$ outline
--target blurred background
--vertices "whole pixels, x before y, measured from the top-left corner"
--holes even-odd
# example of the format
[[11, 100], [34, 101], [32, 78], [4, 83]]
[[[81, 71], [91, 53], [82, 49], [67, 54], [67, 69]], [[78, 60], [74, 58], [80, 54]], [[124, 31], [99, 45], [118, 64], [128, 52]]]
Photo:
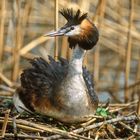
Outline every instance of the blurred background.
[[71, 56], [71, 49], [68, 48], [67, 38], [65, 37], [56, 39], [42, 36], [46, 33], [64, 25], [66, 21], [62, 16], [58, 14], [58, 10], [65, 8], [72, 8], [75, 10], [80, 9], [83, 13], [87, 12], [89, 17], [95, 24], [99, 30], [100, 38], [96, 46], [96, 49], [88, 51], [84, 61], [84, 64], [94, 76], [95, 86], [97, 93], [101, 102], [105, 102], [109, 99], [112, 102], [116, 102], [120, 103], [134, 100], [139, 98], [140, 90], [140, 1], [138, 0], [64, 0], [0, 0], [0, 97], [6, 96], [12, 97], [14, 90], [20, 83], [20, 75], [23, 69], [29, 66], [28, 59], [40, 56], [47, 60], [47, 56], [50, 55], [56, 59], [60, 56], [69, 60]]

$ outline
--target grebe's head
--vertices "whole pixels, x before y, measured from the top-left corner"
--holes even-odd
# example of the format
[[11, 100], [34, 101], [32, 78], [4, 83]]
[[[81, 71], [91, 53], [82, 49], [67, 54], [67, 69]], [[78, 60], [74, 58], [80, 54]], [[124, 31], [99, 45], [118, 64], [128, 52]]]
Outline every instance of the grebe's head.
[[78, 10], [74, 14], [73, 9], [61, 9], [63, 10], [59, 11], [61, 15], [63, 15], [67, 21], [67, 23], [57, 31], [46, 34], [46, 36], [52, 36], [50, 37], [59, 36], [68, 36], [69, 47], [72, 48], [76, 46], [77, 45], [82, 48], [86, 50], [92, 49], [96, 44], [99, 38], [99, 34], [97, 29], [95, 25], [87, 18], [87, 13], [81, 14], [81, 12], [82, 11]]

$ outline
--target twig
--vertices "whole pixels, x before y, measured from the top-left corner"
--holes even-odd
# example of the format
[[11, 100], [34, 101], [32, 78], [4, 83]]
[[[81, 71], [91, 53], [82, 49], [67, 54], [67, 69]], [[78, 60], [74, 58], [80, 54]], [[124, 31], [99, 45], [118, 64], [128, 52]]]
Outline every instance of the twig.
[[107, 127], [108, 131], [110, 132], [113, 137], [117, 139], [117, 136], [115, 134], [115, 129], [110, 125], [112, 124], [108, 124]]
[[138, 102], [138, 100], [133, 101], [128, 103], [124, 103], [118, 104], [117, 103], [109, 104], [109, 107], [127, 107], [131, 105], [139, 103]]
[[95, 140], [98, 140], [99, 138], [99, 133], [97, 131], [95, 138]]
[[19, 124], [17, 124], [17, 128], [18, 127], [25, 130], [38, 132], [42, 132], [43, 134], [44, 130], [42, 130], [28, 126]]
[[[38, 139], [45, 140], [46, 138], [47, 137], [38, 136], [34, 136], [28, 135], [18, 134], [17, 137], [18, 138], [31, 139]], [[5, 133], [5, 139], [6, 137], [15, 138], [15, 135], [10, 133]], [[1, 136], [0, 138], [2, 138]]]
[[136, 124], [134, 128], [134, 133], [136, 133], [138, 129], [138, 124]]
[[0, 85], [0, 89], [13, 93], [15, 92], [15, 89], [9, 87], [4, 85]]
[[10, 92], [6, 92], [2, 91], [1, 93], [0, 91], [0, 96], [3, 97], [12, 97], [13, 95], [14, 94]]
[[54, 135], [47, 137], [47, 140], [51, 140], [56, 139], [54, 140], [59, 139], [63, 136], [59, 135], [55, 134], [57, 135]]
[[4, 137], [5, 135], [6, 130], [9, 116], [10, 110], [7, 110], [5, 113], [4, 122], [3, 123], [1, 136]]
[[139, 119], [134, 115], [130, 115], [132, 116], [123, 116], [109, 120], [102, 122], [96, 123], [92, 125], [90, 125], [86, 127], [82, 128], [78, 128], [78, 129], [72, 131], [72, 132], [77, 133], [79, 133], [84, 132], [90, 130], [94, 128], [100, 127], [102, 124], [106, 124], [115, 123], [119, 121], [123, 121], [134, 120]]
[[[37, 132], [44, 132], [44, 130], [42, 130], [28, 126], [20, 124], [16, 124], [17, 127], [25, 130]], [[0, 120], [0, 123], [3, 123], [4, 121], [5, 120]], [[13, 124], [14, 127], [15, 127], [15, 124]], [[7, 121], [10, 122], [12, 121]], [[11, 125], [13, 125], [11, 124], [9, 124]], [[15, 130], [17, 129], [13, 129]], [[14, 122], [14, 121], [13, 120], [13, 122]]]
[[92, 119], [87, 122], [81, 124], [81, 126], [86, 126], [94, 122], [95, 120], [96, 122], [96, 118], [94, 118]]
[[20, 55], [24, 55], [23, 56], [28, 52], [39, 45], [39, 44], [43, 43], [51, 38], [49, 37], [47, 37], [41, 36], [37, 38], [32, 41], [28, 44], [23, 47], [20, 51], [20, 53], [19, 51]]
[[[31, 122], [19, 119], [17, 119], [16, 122], [18, 124], [25, 125], [36, 128], [42, 130], [52, 133], [58, 134], [62, 136], [75, 139], [79, 139], [80, 137], [80, 139], [91, 140], [91, 139], [84, 136], [79, 135], [72, 132], [66, 132], [66, 131], [55, 128], [48, 127], [45, 125], [46, 126], [38, 124]], [[12, 119], [9, 118], [9, 121], [12, 122]], [[0, 117], [0, 119], [3, 119], [3, 117]]]
[[17, 137], [17, 129], [16, 120], [16, 116], [14, 116], [12, 121], [13, 127], [13, 132], [16, 139]]
[[130, 106], [127, 106], [123, 107], [110, 110], [111, 113], [117, 112], [121, 110], [125, 109], [129, 107], [129, 108], [132, 107], [137, 106], [134, 104]]
[[[80, 133], [85, 132], [92, 129], [99, 127], [103, 125], [114, 123], [121, 121], [126, 121], [139, 119], [134, 115], [130, 115], [132, 116], [123, 116], [109, 120], [101, 122], [86, 126], [87, 127], [82, 127], [71, 131], [71, 132], [76, 133]], [[62, 137], [59, 135], [52, 135], [54, 136], [50, 136], [50, 138], [56, 137], [57, 139]]]
[[140, 93], [138, 94], [139, 98], [138, 96], [139, 100], [137, 106], [137, 113], [140, 117]]
[[14, 86], [13, 85], [13, 83], [6, 77], [1, 73], [0, 74], [0, 79], [1, 79], [10, 87]]
[[119, 122], [122, 126], [134, 133], [135, 133], [139, 135], [140, 133], [136, 132], [134, 132], [134, 130], [129, 126], [122, 122]]
[[133, 135], [132, 135], [128, 138], [126, 139], [128, 140], [134, 140], [135, 136]]
[[132, 102], [129, 103], [125, 104], [123, 104], [125, 105], [121, 107], [121, 106], [118, 108], [110, 110], [110, 112], [113, 112], [111, 113], [125, 109], [129, 107], [129, 108], [135, 106], [137, 105], [135, 104], [139, 101], [136, 102], [136, 101]]

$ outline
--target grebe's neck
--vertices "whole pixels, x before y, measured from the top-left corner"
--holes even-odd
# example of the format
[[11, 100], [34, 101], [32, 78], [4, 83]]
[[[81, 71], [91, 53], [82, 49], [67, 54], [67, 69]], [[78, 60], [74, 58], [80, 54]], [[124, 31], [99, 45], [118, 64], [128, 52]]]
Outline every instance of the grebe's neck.
[[82, 74], [82, 65], [83, 61], [86, 51], [85, 50], [81, 48], [77, 45], [73, 50], [72, 58], [71, 58], [69, 66], [69, 73], [72, 74]]

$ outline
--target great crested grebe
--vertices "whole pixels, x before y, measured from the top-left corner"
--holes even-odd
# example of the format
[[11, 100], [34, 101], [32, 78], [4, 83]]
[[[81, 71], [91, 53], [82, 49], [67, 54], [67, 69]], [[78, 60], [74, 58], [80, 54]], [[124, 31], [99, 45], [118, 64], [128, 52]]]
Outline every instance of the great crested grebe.
[[57, 31], [45, 35], [48, 36], [68, 36], [69, 47], [73, 50], [72, 58], [69, 63], [64, 59], [61, 58], [60, 60], [56, 61], [51, 57], [49, 55], [49, 63], [42, 58], [35, 58], [29, 61], [33, 65], [29, 68], [25, 69], [21, 75], [21, 87], [17, 89], [15, 94], [13, 98], [14, 104], [18, 112], [22, 112], [23, 108], [29, 111], [33, 112], [37, 112], [44, 115], [52, 117], [63, 122], [70, 123], [82, 122], [87, 120], [88, 116], [94, 115], [95, 112], [98, 105], [98, 98], [94, 90], [93, 79], [92, 75], [87, 71], [87, 69], [82, 67], [83, 60], [85, 55], [86, 51], [92, 49], [96, 44], [98, 40], [99, 36], [98, 30], [92, 22], [87, 18], [87, 13], [83, 14], [82, 15], [79, 9], [75, 14], [72, 9], [62, 9], [59, 14], [63, 15], [66, 19], [67, 23]]

